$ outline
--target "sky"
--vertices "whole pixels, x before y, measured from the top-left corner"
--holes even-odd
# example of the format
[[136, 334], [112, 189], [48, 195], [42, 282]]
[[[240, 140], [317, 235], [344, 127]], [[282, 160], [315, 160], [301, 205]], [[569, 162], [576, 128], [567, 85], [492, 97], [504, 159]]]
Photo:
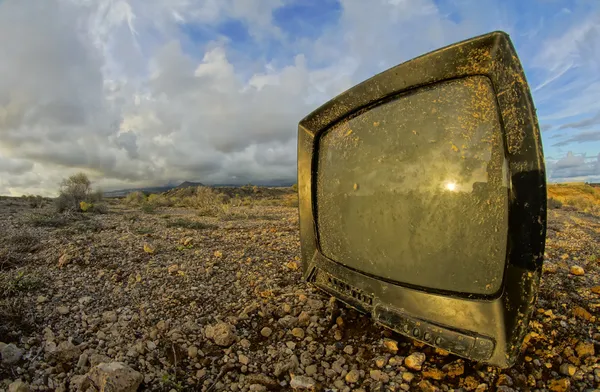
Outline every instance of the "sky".
[[495, 30], [509, 32], [524, 67], [541, 125], [548, 181], [600, 181], [600, 2], [593, 0], [140, 0], [0, 0], [0, 195], [40, 194], [53, 197], [62, 178], [83, 170], [97, 186], [106, 190], [168, 184], [187, 180], [208, 183], [239, 183], [295, 180], [297, 124], [308, 113], [346, 89], [386, 69], [424, 53], [455, 42]]

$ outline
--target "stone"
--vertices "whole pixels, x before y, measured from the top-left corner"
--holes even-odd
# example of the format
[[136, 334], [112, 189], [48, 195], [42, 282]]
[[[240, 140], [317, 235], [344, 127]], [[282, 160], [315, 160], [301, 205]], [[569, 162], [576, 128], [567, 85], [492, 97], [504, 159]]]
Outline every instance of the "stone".
[[567, 363], [563, 363], [560, 367], [559, 371], [560, 371], [561, 374], [568, 376], [573, 376], [577, 370], [577, 367], [571, 364]]
[[404, 372], [402, 375], [402, 379], [407, 383], [411, 383], [415, 376], [413, 373], [408, 372]]
[[592, 293], [599, 294], [600, 294], [600, 286], [595, 286], [591, 288]]
[[293, 336], [299, 339], [303, 339], [305, 335], [305, 333], [303, 329], [301, 328], [295, 327], [297, 328], [293, 328], [291, 332]]
[[264, 374], [250, 374], [245, 377], [245, 382], [248, 384], [258, 384], [266, 386], [268, 388], [275, 388], [279, 386], [279, 385], [275, 380], [268, 376]]
[[304, 311], [303, 311], [299, 314], [298, 319], [298, 321], [300, 325], [307, 326], [310, 324], [310, 315], [308, 312]]
[[82, 369], [80, 368], [84, 368], [87, 365], [89, 358], [87, 354], [86, 353], [82, 353], [79, 357], [77, 364], [77, 368]]
[[179, 270], [179, 266], [176, 264], [172, 264], [174, 265], [170, 265], [167, 270], [169, 274], [175, 274]]
[[577, 276], [583, 276], [585, 273], [584, 269], [580, 266], [576, 265], [572, 266], [571, 265], [570, 272], [571, 274]]
[[269, 337], [272, 333], [272, 329], [268, 327], [263, 327], [260, 332], [262, 336], [267, 337]]
[[87, 305], [91, 303], [93, 299], [91, 296], [86, 296], [79, 298], [78, 301], [81, 305]]
[[111, 362], [111, 359], [104, 355], [95, 353], [90, 356], [89, 361], [91, 366], [95, 366], [101, 363], [106, 363]]
[[249, 357], [243, 354], [239, 354], [238, 356], [238, 360], [241, 364], [246, 365], [247, 365], [251, 362], [250, 361]]
[[142, 374], [129, 367], [129, 366], [121, 362], [113, 362], [109, 363], [101, 363], [93, 367], [90, 371], [87, 376], [93, 384], [99, 388], [99, 392], [135, 392], [143, 380]]
[[87, 378], [87, 375], [75, 375], [73, 376], [72, 376], [69, 383], [70, 385], [70, 390], [79, 391], [87, 391], [89, 382]]
[[385, 373], [380, 370], [376, 369], [377, 370], [370, 370], [370, 378], [376, 381], [380, 381], [384, 383], [387, 383], [389, 380], [389, 376]]
[[66, 362], [70, 362], [76, 359], [78, 359], [81, 354], [81, 349], [73, 344], [72, 342], [68, 341], [63, 341], [57, 346], [53, 354], [59, 361]]
[[398, 351], [398, 342], [394, 340], [390, 339], [384, 339], [383, 341], [383, 345], [386, 350], [394, 354]]
[[290, 383], [290, 387], [293, 389], [298, 390], [315, 390], [316, 388], [316, 383], [314, 379], [310, 377], [302, 376], [296, 376], [291, 379]]
[[470, 390], [474, 390], [479, 386], [479, 382], [472, 376], [467, 376], [464, 380], [463, 384], [465, 388], [466, 389], [470, 391]]
[[66, 306], [58, 306], [56, 309], [59, 314], [64, 315], [68, 314], [69, 312], [69, 308]]
[[102, 315], [102, 320], [107, 323], [113, 323], [117, 321], [117, 313], [114, 311], [104, 311]]
[[249, 387], [249, 391], [260, 392], [265, 392], [267, 391], [267, 387], [263, 385], [259, 384], [251, 384]]
[[47, 302], [48, 300], [48, 298], [42, 295], [41, 295], [37, 297], [36, 302], [40, 304], [43, 303]]
[[504, 385], [511, 386], [513, 385], [513, 381], [511, 377], [509, 375], [505, 374], [500, 374], [496, 382], [496, 386], [500, 386]]
[[548, 387], [550, 391], [557, 392], [566, 392], [570, 390], [570, 380], [566, 378], [562, 378], [564, 379], [554, 380], [550, 380], [548, 383]]
[[558, 271], [558, 267], [557, 264], [545, 261], [543, 264], [543, 273], [547, 273], [552, 274], [556, 273]]
[[308, 376], [313, 376], [317, 373], [318, 367], [317, 369], [317, 365], [312, 364], [314, 365], [310, 365], [306, 366], [305, 370], [305, 374]]
[[406, 367], [413, 370], [419, 371], [422, 369], [422, 365], [426, 358], [425, 354], [420, 352], [416, 352], [406, 357], [404, 362]]
[[421, 391], [424, 392], [437, 392], [440, 390], [439, 389], [428, 381], [426, 380], [422, 380], [418, 385]]
[[488, 390], [488, 384], [484, 383], [480, 383], [475, 389], [475, 392], [484, 392]]
[[578, 356], [582, 358], [595, 355], [595, 351], [594, 344], [590, 342], [588, 342], [581, 341], [576, 345], [575, 350]]
[[198, 355], [198, 348], [195, 346], [192, 346], [188, 347], [188, 356], [191, 358], [196, 358]]
[[574, 307], [572, 312], [575, 317], [588, 321], [592, 321], [594, 317], [591, 313], [582, 307], [578, 306]]
[[423, 371], [422, 374], [424, 378], [430, 378], [436, 380], [442, 380], [445, 376], [443, 372], [440, 370], [436, 368], [430, 368], [428, 369]]
[[206, 337], [212, 340], [216, 344], [223, 347], [228, 347], [236, 341], [237, 337], [234, 332], [234, 326], [224, 322], [220, 322], [215, 325], [206, 327], [205, 331]]
[[354, 351], [352, 346], [348, 345], [346, 346], [345, 346], [343, 350], [346, 354], [351, 355], [353, 354], [353, 350]]
[[24, 353], [24, 351], [15, 345], [11, 343], [12, 344], [0, 345], [0, 355], [3, 364], [14, 364], [20, 361]]
[[30, 390], [29, 385], [26, 383], [19, 380], [12, 382], [8, 387], [8, 392], [29, 392]]
[[346, 382], [350, 384], [357, 383], [360, 379], [360, 373], [358, 370], [354, 369], [352, 370], [350, 370], [346, 375]]
[[445, 369], [446, 372], [449, 377], [456, 377], [464, 374], [464, 363], [461, 359], [451, 363], [446, 366]]
[[384, 356], [380, 356], [375, 359], [375, 365], [379, 368], [383, 368], [388, 362], [388, 358]]

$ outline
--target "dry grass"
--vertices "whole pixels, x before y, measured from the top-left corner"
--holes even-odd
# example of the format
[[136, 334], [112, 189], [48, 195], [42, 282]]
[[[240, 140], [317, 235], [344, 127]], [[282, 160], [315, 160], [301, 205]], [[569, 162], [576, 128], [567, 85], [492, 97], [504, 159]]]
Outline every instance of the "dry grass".
[[549, 208], [560, 208], [561, 204], [571, 206], [581, 211], [597, 215], [600, 215], [600, 189], [583, 183], [566, 183], [564, 184], [549, 184], [547, 189], [549, 204]]

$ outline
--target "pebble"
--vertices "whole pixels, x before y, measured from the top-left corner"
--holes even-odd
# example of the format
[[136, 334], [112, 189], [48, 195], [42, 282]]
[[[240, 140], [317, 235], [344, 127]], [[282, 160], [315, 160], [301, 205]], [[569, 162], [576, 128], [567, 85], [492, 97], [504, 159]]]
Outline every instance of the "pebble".
[[64, 315], [68, 314], [69, 312], [69, 308], [66, 306], [58, 306], [56, 309], [59, 314]]
[[388, 362], [388, 358], [383, 356], [380, 356], [375, 359], [375, 363], [378, 368], [383, 368]]
[[2, 363], [11, 365], [16, 363], [23, 357], [24, 351], [12, 343], [8, 344], [0, 343], [0, 355], [2, 359]]
[[227, 347], [231, 345], [237, 338], [234, 332], [234, 327], [226, 322], [220, 322], [213, 326], [208, 326], [205, 330], [206, 337], [214, 341], [218, 345], [223, 347]]
[[408, 383], [411, 383], [415, 376], [413, 373], [408, 372], [404, 372], [402, 375], [403, 382], [404, 381]]
[[263, 327], [260, 332], [262, 336], [267, 337], [269, 337], [272, 333], [272, 329], [268, 327]]
[[405, 366], [409, 368], [410, 369], [420, 371], [422, 367], [422, 365], [426, 358], [425, 354], [420, 352], [415, 352], [405, 358]]
[[117, 315], [115, 311], [104, 311], [102, 315], [102, 320], [107, 323], [113, 323], [117, 321]]
[[384, 339], [383, 344], [386, 350], [394, 354], [398, 351], [398, 342], [394, 340], [390, 339]]
[[316, 386], [316, 383], [314, 379], [309, 377], [303, 376], [296, 376], [291, 379], [290, 383], [290, 387], [293, 389], [304, 390], [314, 390]]
[[350, 355], [354, 354], [353, 353], [353, 347], [349, 345], [348, 345], [346, 346], [345, 346], [343, 351], [347, 354]]
[[418, 384], [421, 391], [424, 392], [437, 392], [440, 390], [439, 389], [428, 381], [427, 380], [423, 380]]
[[195, 346], [192, 346], [188, 347], [188, 356], [191, 358], [196, 358], [198, 355], [198, 348]]
[[40, 303], [44, 303], [48, 301], [48, 298], [42, 295], [41, 295], [37, 297], [36, 302], [42, 304]]
[[571, 383], [570, 383], [569, 379], [565, 378], [557, 380], [550, 380], [548, 383], [548, 387], [550, 391], [557, 392], [566, 392], [570, 390]]
[[576, 345], [575, 350], [580, 358], [589, 357], [587, 356], [592, 356], [596, 353], [595, 352], [594, 344], [590, 342], [585, 342], [581, 341]]
[[423, 371], [422, 374], [424, 378], [429, 378], [437, 380], [441, 380], [444, 378], [445, 374], [440, 370], [436, 368], [430, 368], [428, 369]]
[[577, 276], [582, 276], [585, 274], [585, 270], [580, 266], [576, 265], [572, 266], [571, 265], [570, 272], [571, 274]]
[[313, 365], [315, 364], [307, 366], [306, 365], [305, 372], [307, 376], [314, 376], [317, 372], [317, 365]]
[[351, 383], [356, 383], [359, 381], [360, 377], [360, 373], [358, 370], [354, 369], [353, 369], [346, 374], [345, 378], [346, 382]]
[[13, 382], [8, 386], [8, 392], [29, 392], [30, 390], [29, 386], [27, 383], [20, 381], [22, 380], [18, 380]]
[[371, 379], [385, 383], [389, 381], [389, 376], [380, 370], [376, 369], [377, 370], [370, 370], [370, 375]]
[[238, 360], [241, 364], [246, 365], [247, 365], [251, 362], [250, 361], [249, 357], [243, 354], [239, 354], [238, 356]]
[[567, 376], [573, 376], [577, 370], [577, 369], [574, 365], [567, 363], [563, 363], [560, 367], [560, 373]]
[[305, 333], [303, 329], [301, 328], [295, 327], [297, 328], [293, 328], [291, 332], [293, 336], [299, 339], [303, 339], [305, 335]]

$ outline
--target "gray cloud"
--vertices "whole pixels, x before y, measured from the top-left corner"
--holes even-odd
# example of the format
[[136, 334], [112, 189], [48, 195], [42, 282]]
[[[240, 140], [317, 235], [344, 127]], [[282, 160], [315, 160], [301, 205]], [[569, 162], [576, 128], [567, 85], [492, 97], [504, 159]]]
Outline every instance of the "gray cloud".
[[573, 152], [569, 152], [566, 156], [553, 162], [549, 162], [547, 165], [547, 170], [551, 179], [558, 180], [567, 180], [575, 178], [580, 178], [600, 176], [600, 154], [595, 157], [588, 157], [584, 154], [574, 154]]
[[593, 116], [580, 121], [572, 122], [561, 125], [558, 129], [565, 129], [574, 128], [576, 129], [581, 128], [585, 128], [590, 126], [599, 125], [600, 123], [600, 112], [597, 113], [597, 114]]
[[556, 147], [565, 146], [574, 143], [581, 143], [593, 141], [600, 141], [600, 131], [590, 131], [586, 132], [582, 132], [570, 137], [567, 139], [557, 143], [552, 145]]

